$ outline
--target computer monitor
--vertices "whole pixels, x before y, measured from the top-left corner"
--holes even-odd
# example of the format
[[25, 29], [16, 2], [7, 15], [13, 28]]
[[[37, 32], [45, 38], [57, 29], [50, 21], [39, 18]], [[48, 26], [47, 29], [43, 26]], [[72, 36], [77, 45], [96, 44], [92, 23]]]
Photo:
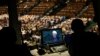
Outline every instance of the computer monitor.
[[57, 28], [58, 29], [45, 29], [41, 31], [41, 35], [42, 35], [41, 41], [42, 45], [57, 45], [63, 43], [62, 30]]

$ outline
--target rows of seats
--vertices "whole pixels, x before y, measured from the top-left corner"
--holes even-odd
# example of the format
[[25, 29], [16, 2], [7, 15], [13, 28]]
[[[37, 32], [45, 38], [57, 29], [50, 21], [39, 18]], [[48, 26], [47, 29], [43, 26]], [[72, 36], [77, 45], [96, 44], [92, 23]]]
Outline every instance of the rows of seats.
[[[28, 1], [18, 5], [17, 6], [18, 9], [17, 10], [18, 13], [21, 13], [26, 9], [30, 7], [34, 4], [36, 0], [31, 0], [33, 1], [30, 0]], [[3, 14], [8, 13], [7, 9], [9, 8], [6, 6], [2, 7], [4, 6], [0, 7], [0, 14]]]
[[73, 3], [70, 2], [67, 6], [66, 4], [66, 8], [65, 6], [61, 11], [56, 14], [59, 15], [63, 15], [71, 17], [75, 16], [76, 13], [82, 9], [82, 8], [85, 3], [76, 2], [76, 3], [71, 2]]
[[41, 0], [44, 2], [56, 2], [58, 0]]
[[19, 4], [17, 8], [18, 8], [17, 11], [18, 9], [18, 13], [22, 13], [25, 9], [26, 10], [32, 6], [36, 3], [35, 0], [31, 0], [33, 1], [28, 1], [21, 4]]
[[[85, 3], [86, 0], [75, 0], [74, 2], [70, 2], [67, 6], [66, 4], [66, 8], [65, 6], [61, 11], [56, 14], [56, 15], [65, 16], [74, 17], [75, 15], [76, 14], [80, 11]], [[54, 6], [55, 4], [58, 0], [42, 0], [42, 1], [39, 5], [32, 9], [32, 11], [27, 14], [34, 15], [41, 15], [47, 10]], [[18, 9], [18, 13], [20, 13], [24, 12], [24, 10], [29, 8], [33, 5], [35, 4], [36, 0], [30, 0], [27, 2], [25, 2], [19, 5], [17, 11]], [[92, 16], [94, 15], [93, 8], [90, 4], [89, 6], [89, 9], [82, 15], [83, 17]], [[7, 10], [7, 8], [5, 7], [0, 7], [0, 14], [8, 13]]]
[[27, 3], [20, 4], [18, 8], [25, 8], [25, 4], [26, 5], [29, 7], [30, 7], [35, 3], [33, 2], [25, 2]]
[[41, 15], [47, 10], [54, 6], [54, 3], [52, 2], [41, 2], [37, 7], [33, 8], [31, 12], [29, 13], [30, 15], [32, 14], [35, 15], [33, 14], [37, 15]]
[[92, 5], [90, 4], [88, 9], [83, 13], [82, 17], [89, 17], [93, 18], [94, 16], [94, 10]]
[[[74, 2], [70, 3], [67, 5], [66, 6], [66, 7], [61, 10], [61, 11], [56, 14], [58, 15], [62, 15], [63, 17], [63, 15], [71, 17], [75, 17], [76, 14], [81, 10], [82, 10], [82, 9], [85, 4], [84, 2], [80, 3], [82, 2], [78, 2], [74, 3], [76, 2], [72, 3]], [[91, 17], [91, 19], [94, 15], [93, 7], [92, 4], [90, 4], [88, 9], [87, 9], [85, 13], [83, 13], [81, 17]]]

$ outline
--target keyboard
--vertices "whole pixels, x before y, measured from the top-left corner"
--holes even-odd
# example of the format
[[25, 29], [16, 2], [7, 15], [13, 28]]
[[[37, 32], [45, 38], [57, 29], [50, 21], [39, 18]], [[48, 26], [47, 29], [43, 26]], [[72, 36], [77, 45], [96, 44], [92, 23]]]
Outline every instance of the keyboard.
[[68, 48], [64, 45], [59, 45], [61, 46], [57, 46], [51, 47], [51, 50], [54, 52], [60, 52], [68, 50], [66, 49]]

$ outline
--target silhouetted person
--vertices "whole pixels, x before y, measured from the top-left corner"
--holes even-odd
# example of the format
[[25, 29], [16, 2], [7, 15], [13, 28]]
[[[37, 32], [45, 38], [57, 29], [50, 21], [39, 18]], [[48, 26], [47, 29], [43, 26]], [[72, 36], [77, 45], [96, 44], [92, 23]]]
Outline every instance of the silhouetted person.
[[29, 51], [25, 45], [18, 45], [16, 44], [17, 36], [16, 38], [16, 33], [13, 28], [7, 27], [5, 28], [3, 28], [0, 32], [0, 36], [1, 40], [0, 38], [1, 42], [2, 40], [1, 45], [1, 50], [0, 48], [1, 52], [1, 56], [32, 56]]
[[45, 54], [45, 51], [41, 48], [42, 49], [38, 49], [38, 53], [40, 56]]
[[98, 41], [97, 43], [98, 39], [97, 38], [97, 34], [92, 32], [85, 32], [85, 27], [82, 21], [83, 20], [78, 19], [74, 19], [76, 20], [73, 20], [71, 24], [71, 28], [74, 32], [75, 33], [71, 34], [71, 40], [69, 46], [68, 44], [68, 49], [70, 56], [97, 56], [97, 51], [98, 47], [97, 49], [98, 44], [97, 46]]

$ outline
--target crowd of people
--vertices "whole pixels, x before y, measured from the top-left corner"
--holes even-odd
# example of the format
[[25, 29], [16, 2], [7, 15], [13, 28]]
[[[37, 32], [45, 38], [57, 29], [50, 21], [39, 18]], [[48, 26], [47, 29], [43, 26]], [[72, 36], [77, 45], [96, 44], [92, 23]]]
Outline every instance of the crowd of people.
[[[36, 46], [39, 43], [39, 40], [41, 39], [41, 33], [40, 33], [40, 30], [47, 28], [47, 29], [61, 28], [63, 33], [65, 35], [65, 39], [66, 39], [67, 45], [68, 48], [70, 49], [68, 50], [70, 55], [73, 56], [73, 53], [75, 56], [76, 54], [74, 54], [75, 53], [81, 50], [79, 50], [77, 51], [73, 49], [74, 47], [77, 49], [77, 47], [73, 46], [75, 44], [77, 45], [77, 39], [74, 41], [74, 38], [72, 38], [72, 39], [70, 38], [69, 39], [71, 39], [71, 40], [68, 40], [68, 37], [72, 37], [73, 36], [73, 37], [77, 37], [77, 34], [78, 34], [78, 36], [82, 37], [82, 36], [88, 37], [87, 35], [89, 35], [89, 37], [88, 40], [85, 40], [86, 38], [81, 39], [80, 38], [78, 40], [82, 40], [84, 42], [83, 40], [85, 40], [86, 42], [85, 43], [83, 43], [79, 41], [80, 43], [78, 43], [79, 44], [81, 43], [81, 44], [84, 44], [85, 45], [85, 43], [87, 42], [87, 44], [89, 44], [88, 47], [92, 46], [92, 44], [95, 45], [95, 43], [97, 43], [97, 42], [93, 42], [93, 41], [99, 41], [96, 39], [94, 37], [96, 37], [94, 33], [98, 33], [98, 27], [97, 24], [92, 21], [92, 18], [78, 18], [77, 20], [76, 18], [66, 18], [66, 16], [44, 16], [45, 17], [39, 18], [39, 16], [38, 15], [36, 16], [36, 15], [26, 15], [18, 18], [19, 21], [21, 21], [21, 32], [22, 32], [22, 35], [24, 40], [23, 42], [28, 46]], [[0, 16], [0, 26], [1, 28], [0, 29], [3, 30], [3, 29], [10, 32], [9, 30], [12, 30], [9, 27], [8, 30], [5, 28], [4, 27], [8, 27], [9, 26], [9, 21], [8, 21], [9, 18], [7, 14], [5, 14]], [[87, 33], [85, 32], [85, 29], [88, 30], [87, 32], [94, 32], [94, 33]], [[93, 37], [92, 39], [89, 39], [90, 37]], [[90, 49], [87, 49], [88, 51], [90, 51]], [[79, 48], [82, 48], [82, 47], [79, 47]], [[78, 23], [76, 23], [78, 21]], [[75, 24], [77, 24], [76, 26]], [[71, 34], [72, 36], [70, 36]], [[89, 41], [91, 41], [91, 43]], [[95, 51], [95, 49], [93, 49]], [[76, 22], [73, 21], [76, 21]], [[86, 26], [86, 27], [83, 26]], [[87, 48], [87, 47], [84, 47]], [[85, 50], [82, 50], [85, 51]], [[83, 24], [82, 23], [83, 22]], [[82, 25], [84, 25], [82, 26]], [[75, 28], [75, 27], [77, 27]], [[82, 34], [80, 35], [80, 34]], [[67, 39], [66, 38], [67, 37]], [[89, 46], [89, 45], [91, 45]], [[74, 51], [76, 51], [74, 52]], [[90, 55], [90, 53], [89, 54]], [[81, 22], [80, 22], [81, 21]], [[81, 29], [80, 29], [81, 28]], [[83, 31], [84, 30], [84, 31]], [[1, 31], [2, 32], [2, 31]], [[78, 31], [78, 32], [77, 32]], [[6, 33], [6, 32], [5, 32]], [[74, 35], [75, 34], [75, 35]], [[91, 35], [92, 34], [92, 35]], [[68, 35], [69, 35], [69, 36]], [[72, 40], [73, 39], [73, 40]], [[94, 39], [95, 39], [95, 40]], [[88, 41], [89, 40], [89, 41]], [[68, 42], [67, 42], [68, 41]], [[89, 42], [89, 43], [88, 42]], [[9, 44], [9, 43], [8, 43]], [[13, 43], [12, 43], [13, 44]], [[94, 44], [93, 43], [94, 43]], [[98, 46], [98, 45], [97, 45]], [[94, 47], [94, 46], [93, 46]], [[73, 49], [73, 50], [72, 49]], [[77, 54], [78, 55], [78, 54]], [[80, 54], [79, 55], [80, 55]]]
[[[72, 20], [76, 19], [74, 18], [66, 18], [66, 16], [45, 16], [41, 18], [40, 19], [38, 15], [25, 15], [21, 17], [19, 17], [19, 22], [20, 20], [22, 24], [21, 25], [21, 29], [22, 35], [25, 41], [23, 42], [28, 44], [30, 45], [33, 44], [31, 45], [35, 45], [33, 43], [37, 44], [35, 43], [39, 41], [40, 38], [41, 40], [41, 35], [40, 30], [47, 28], [51, 29], [54, 28], [61, 28], [63, 33], [63, 34], [67, 35], [68, 34], [72, 34], [73, 32], [71, 29], [71, 24]], [[9, 26], [8, 19], [9, 18], [7, 14], [3, 14], [5, 15], [1, 15], [0, 18], [0, 28], [1, 30], [4, 26], [5, 27]], [[87, 30], [91, 32], [92, 31], [93, 32], [97, 32], [98, 30], [97, 31], [98, 26], [96, 25], [97, 24], [93, 25]], [[82, 20], [85, 25], [88, 24], [86, 23], [93, 20], [90, 18], [78, 18]], [[30, 44], [28, 43], [32, 43]]]
[[[38, 19], [38, 16], [33, 16], [33, 15], [30, 15], [29, 17], [27, 17], [29, 15], [25, 16], [25, 18], [24, 17], [22, 17], [23, 19], [20, 20], [22, 21], [22, 32], [23, 32], [22, 34], [23, 34], [24, 39], [30, 39], [30, 38], [41, 39], [41, 32], [40, 31], [45, 28], [53, 28], [54, 25], [56, 25], [61, 22], [61, 21], [66, 20], [62, 17], [61, 16], [44, 16], [43, 18]], [[27, 18], [25, 19], [25, 18]]]

